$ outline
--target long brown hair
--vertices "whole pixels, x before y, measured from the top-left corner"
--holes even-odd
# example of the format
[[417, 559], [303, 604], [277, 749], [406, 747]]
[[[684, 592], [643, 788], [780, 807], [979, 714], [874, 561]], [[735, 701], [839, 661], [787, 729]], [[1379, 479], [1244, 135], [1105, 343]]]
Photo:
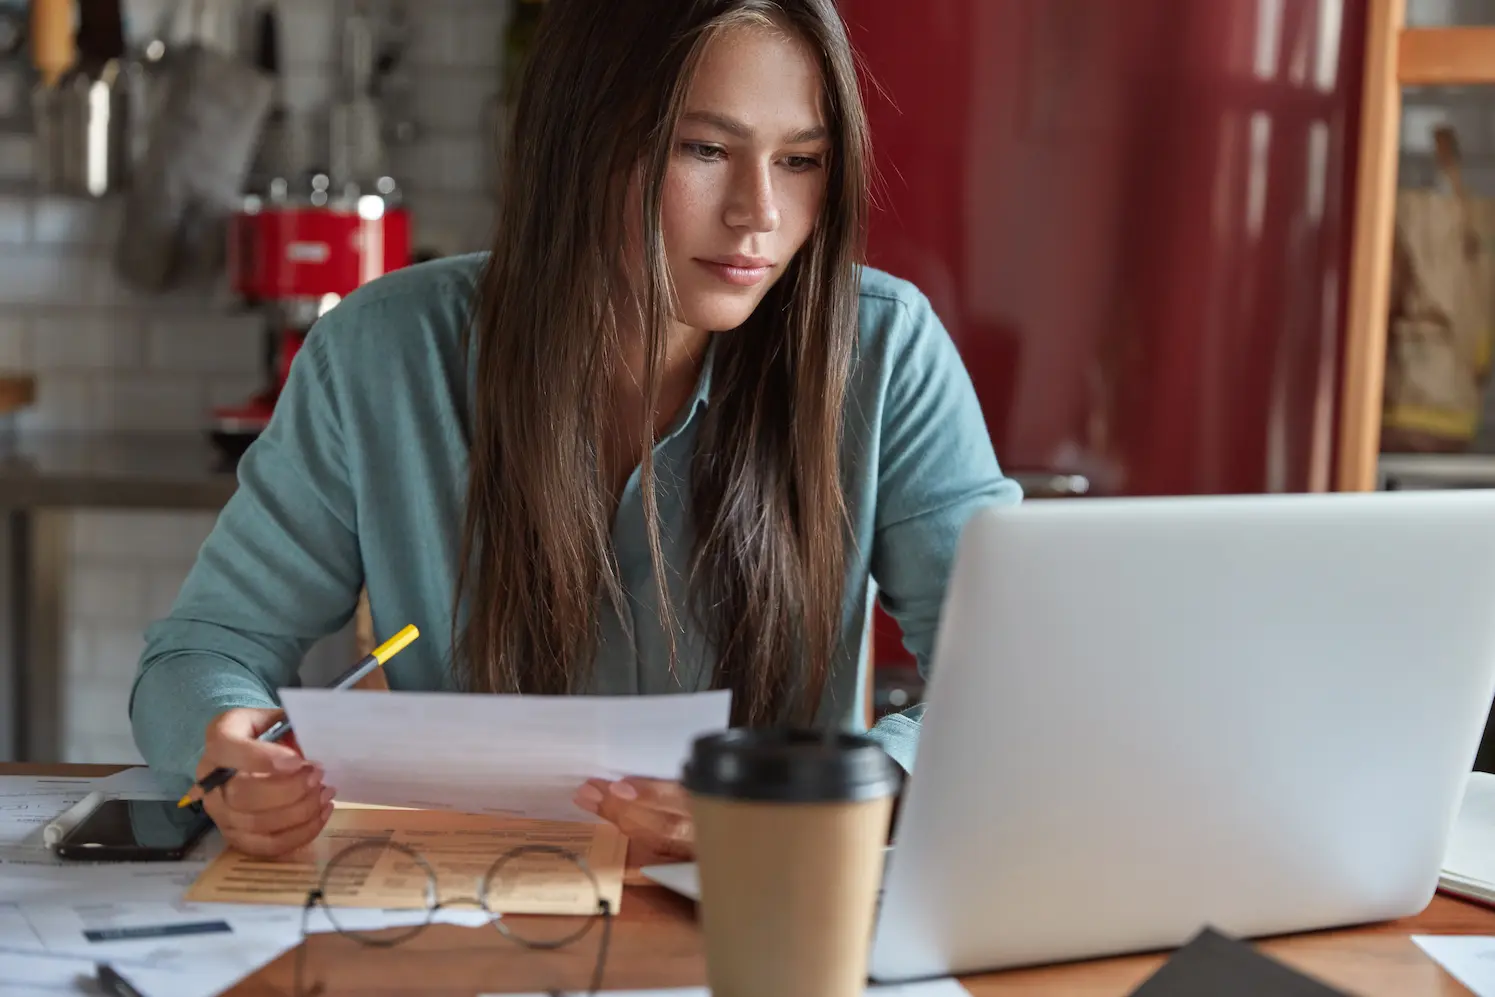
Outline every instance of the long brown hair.
[[[612, 487], [602, 458], [612, 414], [609, 385], [623, 351], [620, 329], [642, 329], [645, 341], [644, 405], [654, 412], [673, 300], [659, 219], [665, 173], [691, 79], [707, 41], [732, 24], [768, 21], [795, 32], [818, 52], [825, 84], [823, 108], [833, 139], [824, 205], [809, 239], [742, 329], [717, 336], [712, 384], [691, 470], [694, 536], [689, 607], [708, 635], [716, 656], [714, 687], [732, 689], [734, 724], [805, 723], [813, 718], [826, 684], [841, 628], [848, 536], [840, 463], [843, 402], [857, 327], [858, 276], [867, 210], [867, 137], [851, 50], [833, 0], [549, 0], [521, 83], [502, 175], [504, 195], [495, 244], [481, 281], [472, 332], [476, 339], [470, 474], [454, 636], [464, 683], [475, 691], [562, 694], [586, 691], [599, 633], [599, 592], [621, 611], [624, 601], [611, 540]], [[679, 625], [668, 595], [655, 496], [653, 417], [644, 418], [641, 488], [662, 623], [672, 642]], [[630, 282], [623, 247], [630, 228], [642, 249], [642, 277]], [[637, 217], [625, 220], [629, 182], [638, 182]]]

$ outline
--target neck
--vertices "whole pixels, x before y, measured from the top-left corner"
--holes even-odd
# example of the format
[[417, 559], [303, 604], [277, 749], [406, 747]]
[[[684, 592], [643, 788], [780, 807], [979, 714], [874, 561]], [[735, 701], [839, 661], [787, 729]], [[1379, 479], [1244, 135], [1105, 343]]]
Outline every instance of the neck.
[[[666, 339], [662, 368], [657, 373], [659, 384], [659, 397], [653, 416], [656, 433], [661, 432], [675, 416], [693, 391], [698, 379], [711, 333], [674, 323]], [[640, 411], [646, 388], [647, 355], [644, 337], [640, 334], [626, 339], [621, 361], [614, 378], [614, 402], [624, 411]]]

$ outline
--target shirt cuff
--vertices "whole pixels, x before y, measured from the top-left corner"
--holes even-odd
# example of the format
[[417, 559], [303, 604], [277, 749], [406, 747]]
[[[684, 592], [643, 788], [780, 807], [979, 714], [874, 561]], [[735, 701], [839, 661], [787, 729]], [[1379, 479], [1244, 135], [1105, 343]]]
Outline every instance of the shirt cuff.
[[214, 655], [179, 655], [153, 662], [138, 678], [131, 696], [130, 716], [136, 747], [165, 790], [186, 792], [193, 782], [196, 768], [203, 752], [207, 725], [221, 713], [234, 708], [278, 708], [278, 703], [258, 678], [241, 666]]

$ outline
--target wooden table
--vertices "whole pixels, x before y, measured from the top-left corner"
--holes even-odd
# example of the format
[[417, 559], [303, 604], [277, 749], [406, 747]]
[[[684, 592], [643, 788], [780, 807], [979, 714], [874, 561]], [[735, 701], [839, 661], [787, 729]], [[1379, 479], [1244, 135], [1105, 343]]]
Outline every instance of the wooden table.
[[[555, 953], [529, 952], [489, 931], [438, 926], [388, 952], [371, 949], [335, 936], [315, 936], [304, 953], [310, 977], [324, 983], [326, 995], [445, 995], [469, 997], [481, 992], [543, 991], [553, 985], [581, 986], [595, 955], [595, 934], [572, 950]], [[1469, 993], [1411, 943], [1411, 934], [1495, 934], [1495, 911], [1439, 896], [1418, 917], [1354, 929], [1318, 932], [1257, 942], [1266, 953], [1332, 986], [1363, 997], [1428, 997]], [[704, 962], [692, 903], [661, 888], [646, 885], [633, 869], [643, 857], [632, 856], [624, 903], [614, 925], [605, 985], [611, 989], [700, 985], [704, 980]], [[1164, 953], [975, 976], [963, 981], [973, 997], [1072, 995], [1076, 997], [1124, 997], [1166, 961]], [[233, 997], [285, 997], [292, 992], [295, 952], [285, 955], [228, 992]], [[0, 774], [102, 775], [118, 770], [115, 766], [40, 766], [0, 765]], [[553, 930], [557, 920], [516, 918], [507, 919], [518, 930], [533, 922]]]

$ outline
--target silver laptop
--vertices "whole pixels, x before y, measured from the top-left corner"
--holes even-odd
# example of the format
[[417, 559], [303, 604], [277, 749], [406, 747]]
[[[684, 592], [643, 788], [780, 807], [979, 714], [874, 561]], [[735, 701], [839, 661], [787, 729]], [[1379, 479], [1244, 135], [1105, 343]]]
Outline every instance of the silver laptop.
[[887, 875], [870, 966], [874, 979], [891, 981], [1175, 947], [1206, 925], [1247, 937], [1395, 918], [1420, 912], [1434, 893], [1447, 839], [1495, 692], [1495, 495], [1495, 491], [1054, 501], [979, 512], [962, 537], [936, 648], [925, 724]]

